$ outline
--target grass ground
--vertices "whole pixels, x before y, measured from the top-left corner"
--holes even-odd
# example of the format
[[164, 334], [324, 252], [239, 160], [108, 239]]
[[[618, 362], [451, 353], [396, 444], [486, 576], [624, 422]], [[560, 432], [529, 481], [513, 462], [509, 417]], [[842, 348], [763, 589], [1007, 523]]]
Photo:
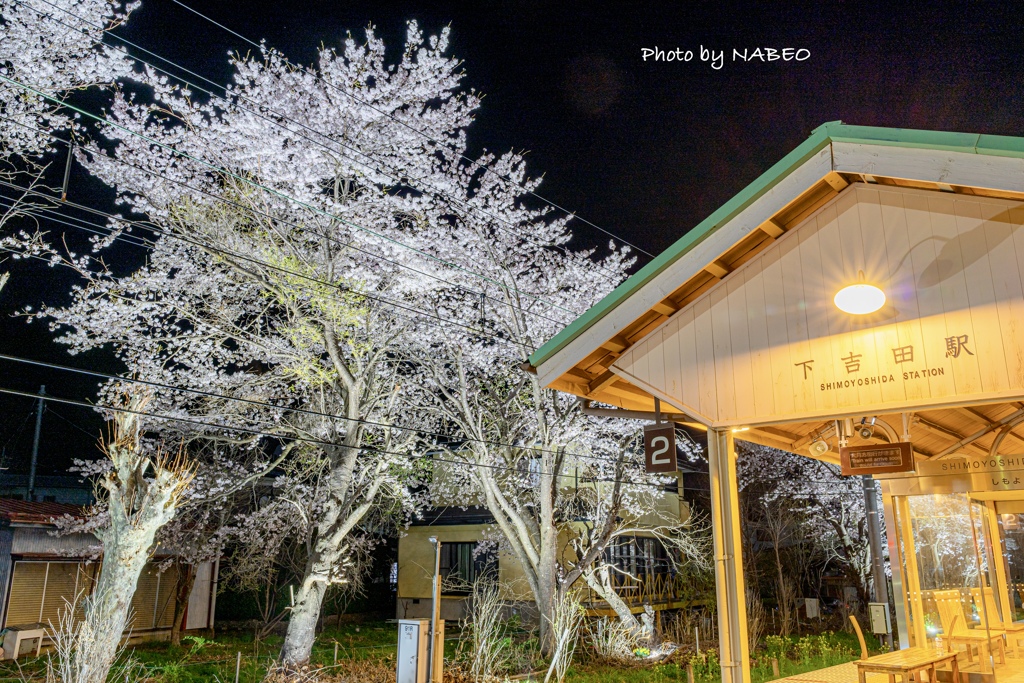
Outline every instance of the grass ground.
[[[258, 641], [247, 633], [219, 632], [214, 640], [188, 639], [179, 647], [160, 641], [138, 643], [128, 649], [128, 655], [146, 669], [146, 677], [156, 683], [233, 682], [238, 654], [242, 653], [238, 683], [257, 683], [263, 679], [268, 666], [278, 654], [283, 639], [278, 635]], [[337, 661], [343, 665], [366, 660], [389, 661], [393, 664], [395, 658], [397, 634], [395, 625], [383, 622], [356, 625], [350, 624], [328, 628], [317, 639], [312, 658], [313, 665], [334, 667], [335, 661], [335, 644], [337, 644]], [[18, 681], [45, 678], [46, 653], [39, 658], [19, 660], [17, 664], [8, 660], [0, 663], [0, 681]], [[455, 642], [448, 642], [445, 649], [454, 652]]]
[[[853, 634], [842, 632], [823, 636], [812, 636], [803, 640], [791, 636], [784, 645], [787, 655], [779, 657], [780, 673], [779, 678], [816, 670], [854, 660], [859, 656], [859, 643]], [[583, 662], [571, 668], [565, 683], [687, 683], [686, 659], [694, 653], [676, 653], [667, 663], [648, 666], [638, 665], [633, 667], [610, 665], [604, 662]], [[775, 679], [771, 663], [771, 656], [763, 650], [758, 650], [752, 656], [751, 683], [765, 683]], [[696, 683], [715, 683], [721, 679], [716, 666], [708, 666], [706, 659], [694, 666], [695, 679]]]
[[[241, 652], [238, 683], [258, 683], [263, 680], [267, 667], [278, 653], [282, 638], [274, 636], [258, 641], [249, 633], [219, 632], [215, 640], [188, 639], [178, 648], [167, 642], [139, 643], [130, 649], [131, 658], [145, 668], [142, 678], [152, 683], [232, 683], [235, 679], [236, 660]], [[359, 683], [394, 680], [397, 633], [395, 623], [371, 622], [327, 628], [318, 638], [313, 653], [312, 663]], [[692, 654], [678, 653], [667, 663], [651, 665], [617, 665], [588, 659], [585, 645], [581, 643], [576, 665], [570, 670], [566, 683], [687, 683], [686, 662]], [[782, 645], [787, 654], [780, 658], [780, 676], [789, 676], [852, 660], [859, 647], [853, 634], [837, 633], [827, 637], [791, 638]], [[20, 666], [6, 660], [0, 667], [0, 681], [44, 681], [46, 654], [39, 659], [19, 660]], [[765, 683], [773, 679], [770, 658], [764, 651], [753, 656], [752, 683]], [[711, 683], [720, 680], [713, 655], [694, 665], [696, 683]], [[446, 644], [446, 661], [453, 661], [458, 645], [456, 640], [448, 640]]]

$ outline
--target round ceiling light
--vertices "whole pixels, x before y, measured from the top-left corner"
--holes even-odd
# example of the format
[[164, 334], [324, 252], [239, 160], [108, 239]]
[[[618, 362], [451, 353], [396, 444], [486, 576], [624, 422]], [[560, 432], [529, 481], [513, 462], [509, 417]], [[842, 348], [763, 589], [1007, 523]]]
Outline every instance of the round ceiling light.
[[838, 291], [834, 297], [834, 303], [841, 310], [852, 315], [862, 315], [872, 313], [880, 309], [886, 303], [886, 296], [880, 288], [863, 282], [864, 278], [863, 271], [859, 271], [860, 282], [846, 287]]

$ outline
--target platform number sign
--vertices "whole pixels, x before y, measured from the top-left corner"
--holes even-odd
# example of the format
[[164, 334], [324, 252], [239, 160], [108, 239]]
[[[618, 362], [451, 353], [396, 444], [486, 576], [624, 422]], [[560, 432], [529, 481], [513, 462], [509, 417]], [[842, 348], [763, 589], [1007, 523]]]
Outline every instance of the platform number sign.
[[646, 425], [644, 429], [645, 463], [647, 473], [674, 473], [678, 470], [675, 440], [675, 428], [673, 424], [662, 424]]

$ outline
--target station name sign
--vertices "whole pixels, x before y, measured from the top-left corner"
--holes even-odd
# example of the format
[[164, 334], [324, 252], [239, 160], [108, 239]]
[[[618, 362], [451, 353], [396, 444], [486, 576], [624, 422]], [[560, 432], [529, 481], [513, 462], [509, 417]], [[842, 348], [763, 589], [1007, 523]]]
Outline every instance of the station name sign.
[[1006, 471], [1019, 471], [1024, 470], [1024, 456], [1018, 455], [986, 457], [971, 457], [961, 456], [932, 461], [924, 461], [920, 474], [929, 475], [938, 475], [968, 473], [998, 473]]
[[870, 475], [914, 471], [914, 461], [910, 442], [898, 442], [893, 443], [840, 448], [841, 473], [848, 476], [857, 475]]
[[1024, 490], [1024, 455], [1016, 455], [982, 456], [960, 454], [937, 460], [928, 460], [918, 463], [918, 476], [966, 475], [970, 477], [972, 487], [978, 490]]

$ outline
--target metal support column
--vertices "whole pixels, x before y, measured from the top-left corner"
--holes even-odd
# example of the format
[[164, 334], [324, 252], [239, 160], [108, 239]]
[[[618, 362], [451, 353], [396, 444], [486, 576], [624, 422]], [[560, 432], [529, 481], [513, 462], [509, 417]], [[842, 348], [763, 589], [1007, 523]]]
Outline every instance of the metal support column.
[[741, 549], [742, 541], [739, 519], [739, 507], [734, 440], [730, 430], [708, 429], [708, 453], [711, 495], [712, 518], [721, 667], [723, 683], [748, 683], [750, 678], [745, 591]]
[[[431, 613], [430, 633], [428, 643], [428, 658], [427, 679], [428, 683], [441, 683], [434, 676], [436, 666], [435, 665], [438, 655], [437, 651], [439, 643], [437, 638], [440, 607], [441, 584], [440, 571], [440, 564], [441, 542], [435, 537], [429, 537], [435, 548], [435, 557], [432, 586]], [[443, 640], [439, 645], [443, 646]]]
[[[863, 475], [862, 481], [865, 503], [866, 524], [870, 547], [873, 584], [874, 601], [889, 604], [887, 585], [884, 568], [884, 562], [882, 552], [882, 537], [877, 502], [877, 493], [875, 481], [870, 475]], [[885, 637], [890, 652], [893, 648], [892, 634], [888, 633]]]

